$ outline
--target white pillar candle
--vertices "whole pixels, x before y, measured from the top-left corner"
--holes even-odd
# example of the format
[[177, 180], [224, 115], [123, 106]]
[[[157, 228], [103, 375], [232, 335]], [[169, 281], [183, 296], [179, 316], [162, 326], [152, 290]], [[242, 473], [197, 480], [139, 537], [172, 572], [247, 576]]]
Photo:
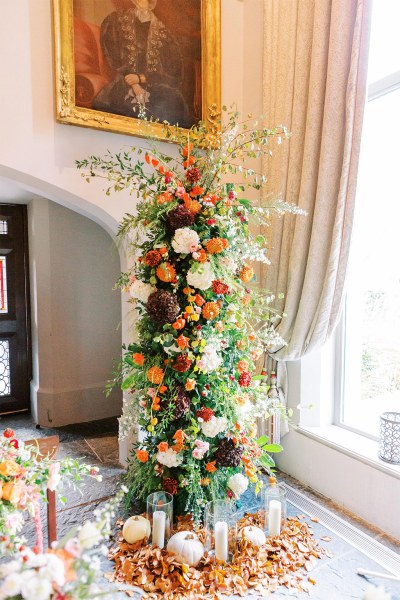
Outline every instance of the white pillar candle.
[[269, 524], [268, 529], [268, 536], [276, 536], [280, 534], [281, 528], [281, 515], [282, 509], [281, 502], [277, 500], [271, 500], [269, 504], [269, 508], [268, 521]]
[[228, 523], [223, 521], [219, 521], [215, 523], [214, 531], [215, 541], [215, 555], [216, 559], [226, 562], [228, 561]]
[[164, 547], [165, 539], [166, 514], [162, 511], [155, 511], [153, 514], [152, 539], [152, 545], [157, 546], [162, 549]]

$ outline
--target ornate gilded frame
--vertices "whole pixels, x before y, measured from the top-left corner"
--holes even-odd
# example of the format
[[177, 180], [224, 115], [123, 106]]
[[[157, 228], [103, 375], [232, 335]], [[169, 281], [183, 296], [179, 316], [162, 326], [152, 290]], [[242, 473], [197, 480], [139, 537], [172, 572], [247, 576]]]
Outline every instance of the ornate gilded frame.
[[[75, 105], [75, 77], [73, 27], [73, 0], [53, 0], [56, 95], [56, 118], [58, 122], [63, 123], [142, 137], [155, 137], [161, 139], [166, 139], [166, 133], [161, 124], [157, 123], [149, 124], [135, 118], [122, 116], [81, 107]], [[221, 0], [201, 0], [202, 46], [202, 120], [209, 123], [211, 129], [215, 128], [216, 118], [220, 113], [221, 103]]]

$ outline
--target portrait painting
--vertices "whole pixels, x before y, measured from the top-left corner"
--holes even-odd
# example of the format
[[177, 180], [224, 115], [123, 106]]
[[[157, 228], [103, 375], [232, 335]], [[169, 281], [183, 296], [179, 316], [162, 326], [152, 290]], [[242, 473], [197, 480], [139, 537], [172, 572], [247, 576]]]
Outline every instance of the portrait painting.
[[166, 121], [187, 130], [202, 120], [206, 120], [210, 110], [218, 111], [220, 104], [220, 0], [54, 0], [56, 64], [56, 84], [57, 118], [61, 122], [138, 135], [148, 135], [149, 127], [144, 127], [144, 122], [151, 122], [151, 134], [163, 138], [161, 123]]

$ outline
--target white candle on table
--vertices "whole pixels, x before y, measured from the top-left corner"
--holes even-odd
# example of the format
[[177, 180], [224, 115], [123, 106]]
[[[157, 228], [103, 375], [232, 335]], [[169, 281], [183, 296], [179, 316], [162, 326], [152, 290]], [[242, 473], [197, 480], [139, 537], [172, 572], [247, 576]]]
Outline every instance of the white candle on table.
[[270, 536], [276, 536], [280, 534], [281, 528], [281, 515], [282, 509], [281, 502], [277, 500], [271, 500], [269, 504], [269, 508], [268, 523], [269, 521], [268, 534]]
[[152, 539], [153, 546], [157, 546], [162, 549], [164, 547], [165, 537], [166, 514], [162, 511], [155, 511], [153, 514]]
[[215, 523], [214, 533], [215, 539], [215, 555], [216, 559], [227, 562], [228, 560], [228, 524], [223, 521], [219, 521]]

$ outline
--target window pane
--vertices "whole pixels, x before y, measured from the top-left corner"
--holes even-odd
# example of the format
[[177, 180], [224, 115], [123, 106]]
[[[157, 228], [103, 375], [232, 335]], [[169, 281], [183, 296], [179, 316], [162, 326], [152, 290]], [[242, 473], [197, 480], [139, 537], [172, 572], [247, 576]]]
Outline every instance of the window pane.
[[8, 233], [8, 223], [7, 218], [0, 216], [0, 235], [7, 235]]
[[0, 396], [5, 396], [11, 394], [10, 385], [10, 375], [9, 352], [9, 340], [0, 340]]
[[368, 75], [369, 83], [380, 79], [390, 74], [399, 70], [400, 44], [399, 28], [400, 18], [400, 0], [375, 0], [373, 4]]
[[0, 256], [0, 314], [4, 314], [8, 312], [7, 284], [6, 258], [5, 256]]
[[378, 436], [379, 414], [383, 411], [400, 411], [400, 194], [398, 148], [398, 141], [400, 134], [400, 89], [367, 103], [366, 107], [357, 195], [357, 203], [349, 273], [346, 317], [345, 392], [343, 415], [344, 423]]

